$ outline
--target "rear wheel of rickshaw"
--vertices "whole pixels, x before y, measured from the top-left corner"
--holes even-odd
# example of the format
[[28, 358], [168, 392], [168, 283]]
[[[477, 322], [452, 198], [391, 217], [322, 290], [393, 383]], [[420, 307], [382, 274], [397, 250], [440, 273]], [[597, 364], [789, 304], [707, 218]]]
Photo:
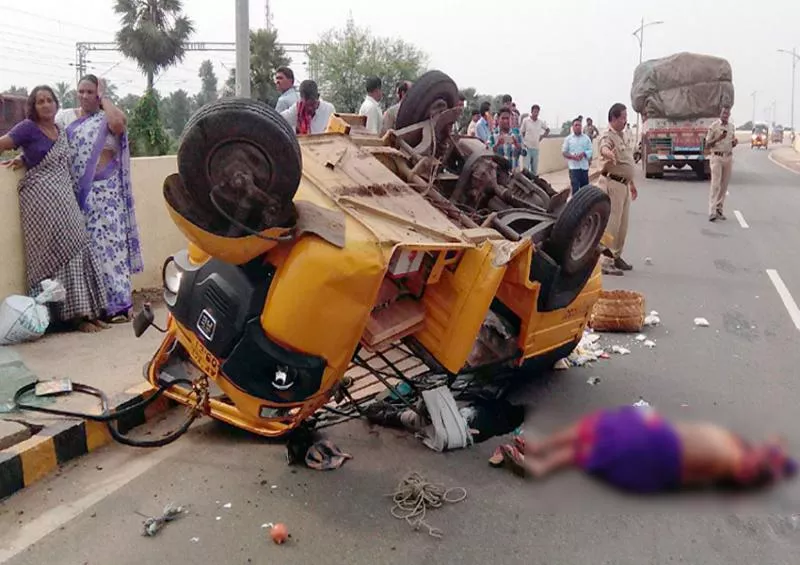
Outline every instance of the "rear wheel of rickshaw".
[[[401, 129], [427, 120], [436, 112], [454, 107], [458, 99], [458, 88], [455, 82], [446, 74], [437, 70], [431, 70], [422, 75], [411, 87], [406, 94], [399, 108], [396, 120], [395, 129]], [[420, 141], [412, 136], [408, 141], [413, 145]]]
[[178, 153], [178, 168], [186, 197], [184, 205], [194, 209], [190, 216], [207, 218], [213, 225], [230, 227], [229, 217], [233, 217], [250, 231], [261, 232], [269, 228], [284, 226], [294, 218], [292, 201], [300, 182], [302, 167], [301, 151], [295, 134], [285, 119], [272, 108], [260, 102], [248, 99], [224, 98], [205, 105], [190, 118], [181, 137]]

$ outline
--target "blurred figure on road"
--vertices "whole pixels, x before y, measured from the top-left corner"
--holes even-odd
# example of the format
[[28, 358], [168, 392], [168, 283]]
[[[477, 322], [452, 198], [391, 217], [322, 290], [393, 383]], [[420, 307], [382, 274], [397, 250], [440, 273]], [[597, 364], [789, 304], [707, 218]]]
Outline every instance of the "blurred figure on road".
[[732, 150], [737, 144], [734, 125], [730, 120], [730, 108], [724, 107], [721, 112], [720, 118], [711, 125], [706, 136], [706, 145], [711, 151], [711, 181], [709, 197], [709, 221], [726, 220], [723, 211], [724, 204], [732, 169]]
[[288, 109], [299, 100], [299, 96], [294, 86], [295, 77], [291, 68], [287, 67], [281, 67], [276, 71], [275, 78], [276, 87], [280, 94], [275, 108], [278, 113]]
[[544, 121], [539, 119], [540, 107], [537, 103], [531, 107], [531, 115], [522, 119], [521, 134], [527, 154], [525, 160], [525, 167], [534, 175], [538, 175], [538, 168], [541, 140], [548, 135], [550, 131], [547, 125]]
[[609, 245], [607, 251], [610, 255], [604, 255], [601, 260], [603, 273], [607, 275], [622, 275], [624, 271], [632, 270], [632, 266], [622, 258], [622, 254], [627, 234], [630, 202], [638, 197], [638, 192], [634, 182], [635, 167], [632, 150], [625, 140], [623, 134], [627, 120], [627, 109], [624, 104], [615, 103], [608, 112], [609, 128], [600, 137], [599, 144], [601, 175], [597, 185], [610, 196], [611, 204], [611, 212], [606, 230], [613, 240]]
[[374, 76], [366, 79], [366, 87], [367, 95], [359, 110], [358, 115], [367, 117], [366, 128], [370, 133], [377, 134], [381, 133], [383, 115], [381, 109], [380, 102], [383, 96], [381, 78]]
[[592, 156], [592, 143], [588, 136], [582, 132], [582, 122], [576, 117], [572, 123], [572, 132], [565, 139], [562, 146], [562, 155], [567, 161], [568, 168], [572, 190], [573, 196], [583, 187], [589, 184], [589, 163]]
[[412, 83], [404, 80], [399, 82], [396, 88], [396, 93], [398, 100], [398, 102], [391, 106], [384, 112], [381, 132], [381, 136], [389, 130], [394, 128], [398, 112], [401, 104]]
[[501, 445], [489, 461], [495, 466], [506, 465], [518, 474], [527, 474], [540, 478], [569, 467], [577, 467], [623, 491], [645, 494], [678, 490], [682, 487], [725, 486], [743, 489], [761, 487], [795, 475], [797, 468], [796, 462], [787, 455], [783, 440], [776, 437], [761, 444], [751, 445], [732, 432], [720, 426], [705, 422], [669, 422], [650, 407], [624, 406], [615, 409], [601, 410], [583, 417], [572, 425], [537, 442], [527, 442], [519, 435], [514, 444]]

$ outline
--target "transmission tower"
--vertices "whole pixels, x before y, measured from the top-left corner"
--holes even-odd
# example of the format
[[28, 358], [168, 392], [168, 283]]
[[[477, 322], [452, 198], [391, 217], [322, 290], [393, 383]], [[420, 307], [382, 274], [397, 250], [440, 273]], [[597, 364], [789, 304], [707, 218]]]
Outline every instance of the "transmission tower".
[[[78, 42], [76, 45], [76, 60], [75, 64], [76, 72], [76, 83], [87, 73], [88, 58], [89, 51], [120, 51], [116, 42]], [[235, 52], [235, 43], [231, 42], [190, 42], [185, 45], [185, 51], [216, 51]], [[302, 43], [281, 43], [281, 45], [287, 53], [307, 54], [308, 44]]]
[[267, 30], [272, 30], [273, 28], [272, 15], [270, 7], [270, 0], [265, 0], [265, 26]]

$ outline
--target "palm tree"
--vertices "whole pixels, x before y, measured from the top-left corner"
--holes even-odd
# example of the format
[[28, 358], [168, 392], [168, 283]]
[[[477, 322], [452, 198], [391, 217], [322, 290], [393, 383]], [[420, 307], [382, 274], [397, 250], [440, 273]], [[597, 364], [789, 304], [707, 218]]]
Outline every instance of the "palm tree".
[[194, 31], [193, 22], [182, 13], [183, 7], [181, 0], [116, 0], [114, 11], [121, 16], [121, 28], [115, 36], [121, 52], [127, 57], [134, 60], [147, 79], [147, 91], [152, 90], [155, 75], [183, 60], [187, 41]]

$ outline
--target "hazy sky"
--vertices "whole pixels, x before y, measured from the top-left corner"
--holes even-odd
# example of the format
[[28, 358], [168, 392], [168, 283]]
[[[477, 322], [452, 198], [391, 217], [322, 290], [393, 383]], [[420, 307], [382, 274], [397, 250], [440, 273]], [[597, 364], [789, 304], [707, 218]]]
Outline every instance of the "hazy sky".
[[[778, 121], [788, 123], [791, 81], [791, 57], [775, 52], [779, 48], [800, 47], [800, 0], [702, 0], [671, 2], [644, 0], [509, 1], [497, 4], [467, 0], [403, 0], [399, 2], [376, 2], [372, 0], [271, 0], [271, 9], [281, 42], [311, 42], [331, 26], [343, 26], [350, 11], [358, 25], [370, 27], [374, 34], [401, 37], [428, 52], [431, 66], [449, 73], [461, 87], [472, 86], [485, 93], [510, 93], [522, 109], [539, 102], [544, 119], [554, 123], [581, 114], [594, 117], [603, 124], [605, 111], [615, 100], [630, 103], [630, 81], [639, 56], [638, 43], [632, 35], [644, 15], [646, 21], [663, 20], [664, 24], [645, 29], [644, 59], [658, 57], [685, 50], [722, 56], [732, 63], [736, 93], [734, 119], [739, 123], [753, 118], [753, 91], [757, 91], [755, 109], [757, 119], [772, 119], [772, 101], [776, 103]], [[38, 0], [34, 3], [0, 0], [0, 32], [3, 36], [3, 57], [0, 61], [0, 87], [74, 81], [75, 41], [112, 41], [118, 22], [110, 0], [101, 0], [92, 11], [74, 0]], [[196, 23], [195, 41], [234, 41], [235, 0], [184, 0], [185, 11]], [[167, 92], [181, 87], [193, 93], [200, 87], [196, 72], [202, 59], [212, 59], [222, 82], [234, 60], [233, 52], [197, 53], [189, 53], [183, 64], [160, 77], [156, 87]], [[89, 69], [117, 84], [122, 92], [142, 92], [145, 82], [133, 63], [115, 52], [93, 52]], [[265, 6], [263, 0], [250, 0], [250, 27], [263, 27]], [[300, 79], [304, 75], [301, 58], [293, 62]], [[800, 77], [795, 121], [800, 125]]]

